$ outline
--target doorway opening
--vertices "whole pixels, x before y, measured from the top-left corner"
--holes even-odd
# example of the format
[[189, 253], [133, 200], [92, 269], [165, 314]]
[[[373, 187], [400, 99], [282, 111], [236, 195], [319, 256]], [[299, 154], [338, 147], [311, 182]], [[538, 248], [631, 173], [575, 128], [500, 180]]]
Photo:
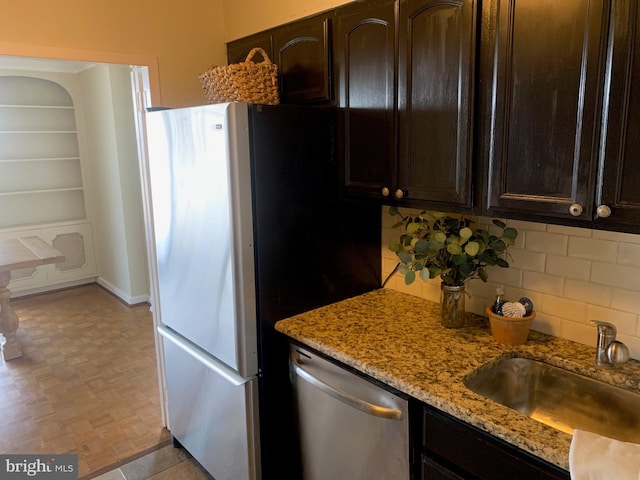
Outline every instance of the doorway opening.
[[[99, 72], [93, 78], [94, 86], [105, 80], [114, 81], [117, 76], [112, 73], [126, 67], [128, 74], [128, 85], [132, 108], [129, 113], [131, 129], [120, 134], [133, 144], [134, 151], [124, 155], [119, 149], [124, 142], [115, 141], [114, 155], [99, 150], [105, 146], [96, 144], [94, 152], [84, 151], [85, 155], [103, 155], [116, 161], [92, 165], [93, 170], [87, 179], [87, 188], [103, 192], [105, 186], [111, 182], [119, 182], [128, 195], [124, 206], [129, 214], [138, 209], [137, 227], [138, 241], [129, 245], [131, 258], [144, 256], [144, 270], [141, 274], [140, 264], [133, 276], [129, 270], [129, 281], [141, 282], [140, 276], [144, 275], [145, 292], [138, 290], [120, 291], [118, 285], [108, 280], [101, 281], [100, 260], [111, 252], [116, 257], [121, 250], [118, 245], [109, 245], [114, 228], [102, 228], [97, 231], [109, 231], [108, 235], [94, 235], [93, 242], [96, 247], [97, 268], [95, 277], [99, 285], [80, 281], [72, 288], [32, 296], [28, 295], [18, 300], [18, 307], [24, 309], [29, 308], [36, 312], [42, 307], [43, 318], [56, 309], [43, 307], [41, 302], [52, 302], [57, 307], [64, 305], [67, 310], [66, 315], [75, 315], [81, 318], [80, 322], [87, 333], [111, 327], [121, 334], [118, 338], [125, 338], [133, 332], [122, 327], [122, 318], [135, 324], [138, 320], [148, 326], [147, 336], [151, 335], [153, 348], [146, 348], [145, 353], [153, 363], [158, 386], [155, 403], [159, 411], [159, 428], [166, 427], [164, 391], [164, 381], [160, 367], [162, 353], [155, 332], [155, 320], [148, 306], [153, 304], [155, 285], [152, 267], [147, 264], [153, 243], [150, 238], [146, 180], [146, 147], [144, 143], [144, 109], [152, 106], [153, 98], [157, 104], [159, 96], [157, 67], [155, 58], [143, 59], [107, 53], [58, 51], [47, 48], [44, 57], [30, 55], [43, 55], [42, 49], [27, 47], [6, 48], [0, 48], [0, 76], [12, 72], [27, 72], [31, 75], [49, 77], [57, 75], [71, 76], [89, 72]], [[15, 453], [84, 453], [65, 449], [64, 429], [71, 425], [77, 430], [91, 423], [100, 422], [94, 418], [72, 419], [68, 413], [74, 411], [82, 412], [82, 394], [78, 395], [78, 404], [73, 406], [42, 402], [43, 398], [32, 395], [35, 391], [44, 396], [42, 387], [52, 383], [62, 383], [64, 379], [61, 374], [67, 371], [63, 361], [56, 366], [45, 365], [37, 347], [33, 348], [22, 358], [5, 363], [2, 368], [6, 377], [20, 385], [19, 372], [41, 368], [49, 373], [35, 381], [38, 385], [25, 386], [23, 393], [14, 388], [13, 395], [23, 395], [23, 399], [33, 408], [34, 415], [49, 417], [55, 421], [41, 431], [52, 435], [57, 428], [60, 435], [59, 451], [24, 451]], [[113, 220], [113, 212], [108, 201], [98, 204], [108, 196], [98, 199], [92, 196], [89, 200], [90, 207], [87, 213], [87, 222], [99, 222], [106, 218]], [[95, 345], [89, 347], [84, 339], [74, 346], [68, 342], [55, 345], [49, 335], [41, 336], [36, 335], [36, 342], [42, 343], [51, 341], [51, 347], [59, 352], [76, 350], [79, 354], [83, 349], [96, 348], [95, 355], [104, 355], [109, 350], [107, 344], [102, 348]], [[92, 120], [102, 122], [91, 127], [94, 131], [115, 130], [122, 119], [116, 114], [123, 112], [114, 110], [111, 123], [107, 122], [108, 115], [92, 115]], [[106, 310], [113, 309], [119, 313], [113, 317], [93, 310], [84, 304], [92, 295], [111, 304]], [[86, 453], [96, 448], [96, 442], [87, 440], [87, 444], [73, 447], [70, 443], [69, 448], [84, 449]], [[107, 401], [110, 396], [118, 398], [118, 386], [114, 385], [115, 391], [104, 390], [101, 401]], [[64, 333], [65, 326], [71, 328], [69, 320], [61, 317], [55, 331]], [[85, 112], [94, 112], [100, 108], [100, 99], [94, 99]], [[120, 226], [125, 230], [126, 224], [135, 225], [136, 219], [122, 217]], [[76, 367], [82, 368], [81, 355], [75, 358], [73, 354], [64, 361], [81, 362]], [[129, 442], [129, 447], [124, 446], [114, 449], [129, 453], [131, 440], [124, 440]], [[104, 364], [104, 369], [116, 368], [113, 362]], [[65, 412], [67, 416], [56, 416], [56, 409]], [[83, 313], [68, 313], [78, 306]], [[97, 374], [92, 377], [94, 382], [101, 382]], [[92, 305], [102, 303], [94, 299], [88, 303]], [[131, 428], [143, 428], [135, 426], [135, 420], [131, 420]], [[43, 448], [53, 444], [41, 441]], [[131, 240], [124, 232], [125, 241]], [[131, 349], [138, 348], [132, 341]], [[38, 291], [27, 291], [27, 295]], [[63, 333], [62, 338], [70, 339]], [[139, 206], [132, 205], [136, 200]], [[106, 260], [105, 265], [113, 263]], [[158, 440], [165, 441], [161, 435]], [[109, 324], [110, 318], [115, 324]], [[133, 157], [135, 164], [130, 164]], [[85, 165], [86, 171], [91, 169]], [[85, 470], [81, 475], [89, 473]]]

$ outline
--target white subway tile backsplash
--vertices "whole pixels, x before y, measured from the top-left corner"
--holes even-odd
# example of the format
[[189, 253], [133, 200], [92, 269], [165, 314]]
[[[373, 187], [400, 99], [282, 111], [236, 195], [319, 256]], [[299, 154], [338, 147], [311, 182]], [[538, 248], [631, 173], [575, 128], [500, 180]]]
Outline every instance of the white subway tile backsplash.
[[518, 287], [522, 287], [522, 270], [513, 266], [506, 268], [495, 266], [486, 268], [490, 281], [498, 284], [506, 284]]
[[390, 239], [399, 240], [399, 232], [394, 229], [386, 228], [382, 230], [382, 241], [381, 245], [383, 249], [393, 254], [388, 248]]
[[509, 220], [501, 219], [510, 227], [515, 228], [519, 231], [547, 231], [547, 225], [543, 223], [532, 222], [516, 220], [508, 219]]
[[545, 270], [546, 254], [537, 252], [531, 252], [524, 249], [514, 248], [509, 248], [508, 253], [510, 258], [509, 262], [511, 266], [526, 270], [542, 272]]
[[416, 281], [410, 285], [406, 285], [403, 276], [399, 274], [395, 274], [386, 286], [402, 292], [421, 297], [422, 289], [421, 280]]
[[391, 227], [402, 219], [397, 215], [390, 215], [389, 212], [389, 208], [387, 207], [382, 207], [382, 224], [383, 228], [386, 227]]
[[588, 237], [592, 237], [592, 230], [583, 228], [573, 227], [558, 225], [549, 224], [547, 227], [547, 231], [551, 233], [556, 233], [568, 236]]
[[640, 269], [630, 266], [607, 263], [599, 262], [593, 262], [592, 265], [590, 281], [595, 284], [600, 284], [632, 290], [640, 291]]
[[619, 243], [618, 248], [617, 263], [626, 265], [630, 265], [640, 267], [640, 244], [624, 243]]
[[[512, 248], [524, 249], [525, 248], [526, 236], [528, 232], [520, 230], [519, 229], [516, 239], [514, 240], [514, 244]], [[495, 232], [496, 236], [497, 235], [501, 232]]]
[[561, 336], [562, 326], [563, 320], [559, 317], [555, 317], [551, 315], [548, 315], [543, 312], [536, 312], [536, 318], [533, 320], [531, 328], [536, 331], [556, 336]]
[[421, 297], [431, 301], [439, 303], [440, 301], [441, 290], [440, 285], [440, 280], [431, 280], [428, 282], [422, 282]]
[[616, 242], [640, 243], [640, 235], [620, 232], [616, 232], [597, 230], [593, 230], [593, 238], [613, 241]]
[[564, 279], [563, 277], [551, 275], [543, 273], [524, 270], [523, 273], [523, 283], [522, 285], [525, 290], [531, 290], [537, 292], [551, 294], [557, 294], [563, 291]]
[[[640, 359], [640, 235], [587, 229], [513, 220], [506, 220], [507, 225], [519, 231], [515, 247], [510, 248], [508, 254], [509, 268], [488, 267], [489, 280], [486, 284], [476, 279], [468, 284], [467, 310], [482, 315], [486, 307], [493, 303], [496, 287], [503, 284], [506, 299], [513, 301], [525, 296], [533, 301], [537, 315], [531, 327], [535, 330], [565, 338], [595, 347], [595, 328], [587, 322], [592, 319], [608, 321], [617, 326], [619, 339], [629, 347], [633, 358]], [[407, 288], [401, 275], [396, 275], [387, 286], [438, 302], [440, 295], [440, 279], [433, 279], [426, 283], [419, 280]], [[383, 227], [383, 272], [392, 270], [398, 260], [394, 253], [387, 251], [388, 239], [399, 237], [400, 231]], [[495, 232], [491, 217], [478, 217], [478, 225]], [[397, 220], [390, 217], [385, 206], [383, 212], [383, 225], [390, 226]], [[410, 213], [411, 209], [403, 209], [402, 213]]]
[[596, 331], [595, 327], [585, 323], [573, 322], [570, 320], [563, 320], [560, 336], [567, 339], [580, 343], [588, 345], [593, 345], [595, 348], [596, 335]]
[[612, 241], [581, 237], [569, 237], [568, 242], [568, 256], [594, 260], [607, 261], [615, 262], [617, 255], [617, 242]]
[[640, 314], [640, 294], [636, 291], [618, 288], [612, 290], [611, 308], [634, 314]]
[[595, 305], [606, 306], [610, 306], [612, 289], [609, 287], [598, 285], [588, 282], [571, 279], [565, 279], [564, 297]]
[[486, 300], [482, 297], [472, 295], [466, 298], [466, 311], [471, 312], [481, 315], [486, 316], [485, 310], [487, 306]]
[[561, 297], [550, 295], [544, 295], [542, 306], [540, 311], [553, 316], [578, 322], [585, 322], [587, 318], [587, 314], [588, 308], [586, 303]]
[[492, 281], [484, 282], [478, 279], [474, 279], [473, 281], [468, 282], [466, 289], [469, 294], [475, 297], [479, 297], [488, 299], [491, 298], [491, 299], [495, 298], [496, 293], [496, 289], [499, 285]]
[[582, 280], [587, 280], [590, 278], [591, 262], [587, 260], [558, 255], [550, 255], [547, 256], [546, 261], [545, 272], [551, 274], [575, 279]]
[[526, 231], [525, 249], [528, 251], [565, 255], [567, 251], [568, 237], [564, 235], [546, 232], [534, 231]]

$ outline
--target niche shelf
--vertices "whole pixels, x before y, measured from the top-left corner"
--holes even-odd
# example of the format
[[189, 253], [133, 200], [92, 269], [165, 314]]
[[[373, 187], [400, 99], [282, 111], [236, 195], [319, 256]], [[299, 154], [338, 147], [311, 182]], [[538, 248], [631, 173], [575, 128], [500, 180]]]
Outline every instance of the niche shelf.
[[41, 78], [8, 75], [0, 77], [0, 229], [85, 220], [86, 214], [81, 163], [76, 129], [74, 105], [71, 96], [60, 84]]

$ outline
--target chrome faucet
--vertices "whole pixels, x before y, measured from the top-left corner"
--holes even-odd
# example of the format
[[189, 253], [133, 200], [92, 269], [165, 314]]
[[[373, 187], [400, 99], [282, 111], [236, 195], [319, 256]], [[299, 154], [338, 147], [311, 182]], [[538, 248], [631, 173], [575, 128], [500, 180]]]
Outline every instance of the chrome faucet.
[[595, 363], [600, 366], [611, 367], [624, 363], [629, 359], [629, 350], [623, 343], [616, 340], [617, 329], [613, 324], [603, 321], [591, 320], [590, 323], [596, 326], [597, 330], [596, 359]]

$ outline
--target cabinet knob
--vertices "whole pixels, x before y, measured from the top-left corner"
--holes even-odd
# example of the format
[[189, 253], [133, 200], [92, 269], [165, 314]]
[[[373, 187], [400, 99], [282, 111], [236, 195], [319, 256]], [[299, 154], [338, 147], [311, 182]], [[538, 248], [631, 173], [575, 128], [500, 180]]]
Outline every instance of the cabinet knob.
[[405, 196], [405, 192], [401, 189], [397, 189], [394, 193], [395, 198], [397, 199], [401, 199]]
[[576, 216], [576, 217], [581, 215], [583, 211], [583, 207], [579, 204], [572, 204], [569, 208], [569, 212], [572, 216]]
[[603, 205], [598, 206], [596, 210], [596, 214], [598, 218], [606, 218], [610, 216], [611, 214], [611, 210], [608, 206], [603, 204]]
[[390, 191], [387, 187], [383, 187], [381, 191], [382, 196], [384, 197], [388, 197], [390, 195]]

